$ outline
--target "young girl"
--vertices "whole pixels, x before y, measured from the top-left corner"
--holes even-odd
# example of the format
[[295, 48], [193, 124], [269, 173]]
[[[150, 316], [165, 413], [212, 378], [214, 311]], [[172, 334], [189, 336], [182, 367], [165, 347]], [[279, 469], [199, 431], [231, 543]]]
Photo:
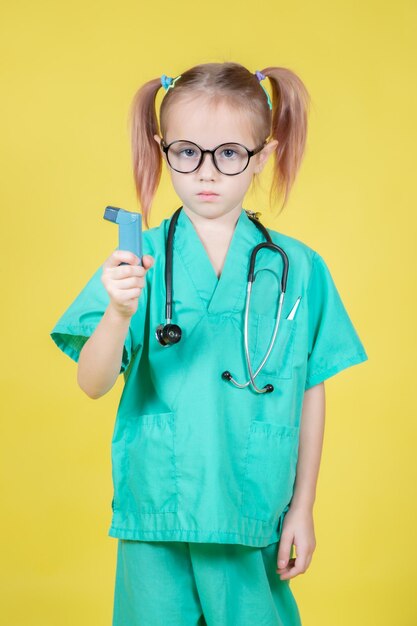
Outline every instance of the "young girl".
[[[258, 216], [241, 207], [245, 194], [272, 154], [275, 158], [274, 191], [285, 192], [284, 205], [302, 160], [306, 139], [308, 94], [301, 80], [290, 70], [272, 66], [254, 74], [238, 63], [203, 63], [172, 79], [164, 75], [141, 86], [132, 105], [132, 140], [135, 182], [145, 222], [142, 263], [131, 251], [115, 250], [102, 264], [50, 332], [58, 347], [78, 363], [78, 383], [90, 398], [99, 398], [110, 390], [121, 372], [125, 381], [112, 439], [113, 513], [109, 535], [118, 539], [113, 626], [298, 626], [300, 615], [290, 587], [290, 579], [308, 569], [315, 547], [313, 508], [321, 451], [325, 408], [323, 380], [368, 358], [344, 306], [323, 258], [303, 242], [262, 226]], [[157, 227], [149, 228], [148, 218], [164, 159], [182, 206]], [[161, 86], [166, 90], [160, 109], [160, 131], [154, 101]], [[269, 78], [273, 102], [260, 81]]]

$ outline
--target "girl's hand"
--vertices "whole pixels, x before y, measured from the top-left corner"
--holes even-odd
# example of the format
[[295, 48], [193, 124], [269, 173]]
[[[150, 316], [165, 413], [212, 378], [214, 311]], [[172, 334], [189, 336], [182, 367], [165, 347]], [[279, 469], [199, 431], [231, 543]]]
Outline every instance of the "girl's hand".
[[[149, 255], [143, 255], [142, 260], [143, 266], [139, 265], [139, 258], [131, 252], [120, 250], [115, 250], [102, 265], [103, 269], [101, 280], [110, 297], [110, 306], [120, 317], [129, 318], [136, 312], [140, 295], [144, 286], [146, 273], [150, 267], [154, 264], [154, 258]], [[128, 263], [128, 265], [118, 265], [122, 262]]]
[[[277, 556], [277, 572], [282, 580], [290, 579], [306, 571], [311, 561], [316, 545], [312, 509], [295, 508], [291, 510], [291, 506], [284, 518], [283, 526]], [[291, 548], [293, 543], [296, 547], [296, 558], [290, 558]]]

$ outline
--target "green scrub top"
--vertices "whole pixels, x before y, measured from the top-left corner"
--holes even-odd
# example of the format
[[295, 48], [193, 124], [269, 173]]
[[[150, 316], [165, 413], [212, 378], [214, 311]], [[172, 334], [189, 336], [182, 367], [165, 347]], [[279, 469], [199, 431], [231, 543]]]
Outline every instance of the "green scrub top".
[[[291, 237], [268, 228], [272, 241], [282, 247], [289, 257], [288, 281], [276, 343], [265, 365], [255, 380], [259, 388], [271, 382], [274, 392], [259, 394], [249, 385], [241, 390], [221, 376], [227, 369], [240, 384], [249, 380], [244, 349], [244, 314], [249, 262], [252, 248], [266, 239], [243, 209], [237, 221], [221, 276], [217, 275], [189, 216], [181, 209], [174, 236], [172, 322], [181, 325], [182, 339], [176, 344], [163, 348], [155, 338], [155, 328], [165, 321], [165, 246], [170, 218], [143, 233], [143, 254], [152, 254], [156, 263], [148, 270], [136, 313], [132, 317], [124, 345], [121, 369], [125, 382], [119, 403], [112, 441], [112, 475], [114, 491], [109, 537], [134, 540], [233, 543], [262, 548], [280, 539], [283, 519], [290, 506], [295, 481], [302, 407], [305, 391], [346, 368], [367, 360], [367, 354], [349, 317], [323, 258], [309, 246]], [[258, 252], [249, 313], [249, 351], [254, 372], [266, 352], [274, 329], [283, 263], [279, 253], [263, 248]], [[49, 333], [58, 347], [76, 362], [82, 347], [97, 326], [110, 300], [101, 282], [101, 265]], [[300, 303], [293, 319], [286, 319], [299, 295]]]

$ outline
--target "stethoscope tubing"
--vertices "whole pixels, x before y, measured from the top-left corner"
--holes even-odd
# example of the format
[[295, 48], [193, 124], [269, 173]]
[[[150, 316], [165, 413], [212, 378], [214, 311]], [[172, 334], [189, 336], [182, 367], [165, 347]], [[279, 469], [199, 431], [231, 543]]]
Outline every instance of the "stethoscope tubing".
[[250, 299], [252, 287], [252, 283], [248, 283], [247, 290], [247, 303], [245, 307], [244, 334], [245, 356], [250, 378], [250, 380], [243, 384], [239, 383], [232, 377], [228, 378], [233, 384], [239, 388], [244, 388], [251, 384], [258, 393], [265, 393], [269, 391], [268, 386], [261, 389], [257, 387], [254, 380], [265, 364], [275, 343], [280, 321], [285, 292], [281, 292], [278, 302], [278, 308], [276, 320], [274, 327], [273, 335], [266, 353], [257, 369], [255, 373], [253, 373], [249, 354], [248, 323], [250, 304]]
[[[288, 256], [282, 248], [273, 242], [267, 230], [256, 217], [252, 217], [247, 210], [248, 217], [264, 235], [266, 241], [255, 246], [251, 253], [247, 281], [244, 326], [244, 333], [245, 355], [250, 378], [245, 384], [239, 384], [228, 371], [223, 372], [222, 377], [231, 382], [238, 388], [244, 388], [251, 384], [257, 393], [271, 392], [274, 388], [270, 384], [261, 389], [256, 386], [255, 379], [265, 364], [275, 343], [280, 323], [282, 308], [284, 300], [289, 268]], [[281, 255], [283, 262], [283, 270], [281, 278], [281, 289], [278, 301], [276, 321], [274, 328], [272, 339], [266, 353], [257, 369], [253, 372], [249, 354], [248, 339], [249, 313], [252, 288], [256, 275], [255, 270], [256, 256], [263, 247], [276, 251]], [[172, 319], [173, 263], [173, 241], [176, 224], [180, 213], [183, 208], [182, 206], [176, 210], [171, 219], [168, 231], [166, 246], [165, 273], [166, 298], [165, 309], [165, 327], [171, 324]], [[165, 348], [170, 344], [168, 340], [164, 345], [161, 341], [163, 331], [161, 324], [157, 331], [156, 336], [158, 340]], [[177, 332], [177, 342], [181, 336], [181, 331], [178, 326], [173, 325]]]

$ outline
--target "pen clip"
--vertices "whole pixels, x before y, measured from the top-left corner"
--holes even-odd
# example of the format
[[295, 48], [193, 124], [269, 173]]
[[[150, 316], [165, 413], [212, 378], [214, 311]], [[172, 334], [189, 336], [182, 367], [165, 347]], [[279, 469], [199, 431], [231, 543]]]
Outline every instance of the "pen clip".
[[286, 319], [289, 320], [293, 320], [301, 299], [301, 296], [299, 296], [296, 301], [293, 307], [288, 315]]

